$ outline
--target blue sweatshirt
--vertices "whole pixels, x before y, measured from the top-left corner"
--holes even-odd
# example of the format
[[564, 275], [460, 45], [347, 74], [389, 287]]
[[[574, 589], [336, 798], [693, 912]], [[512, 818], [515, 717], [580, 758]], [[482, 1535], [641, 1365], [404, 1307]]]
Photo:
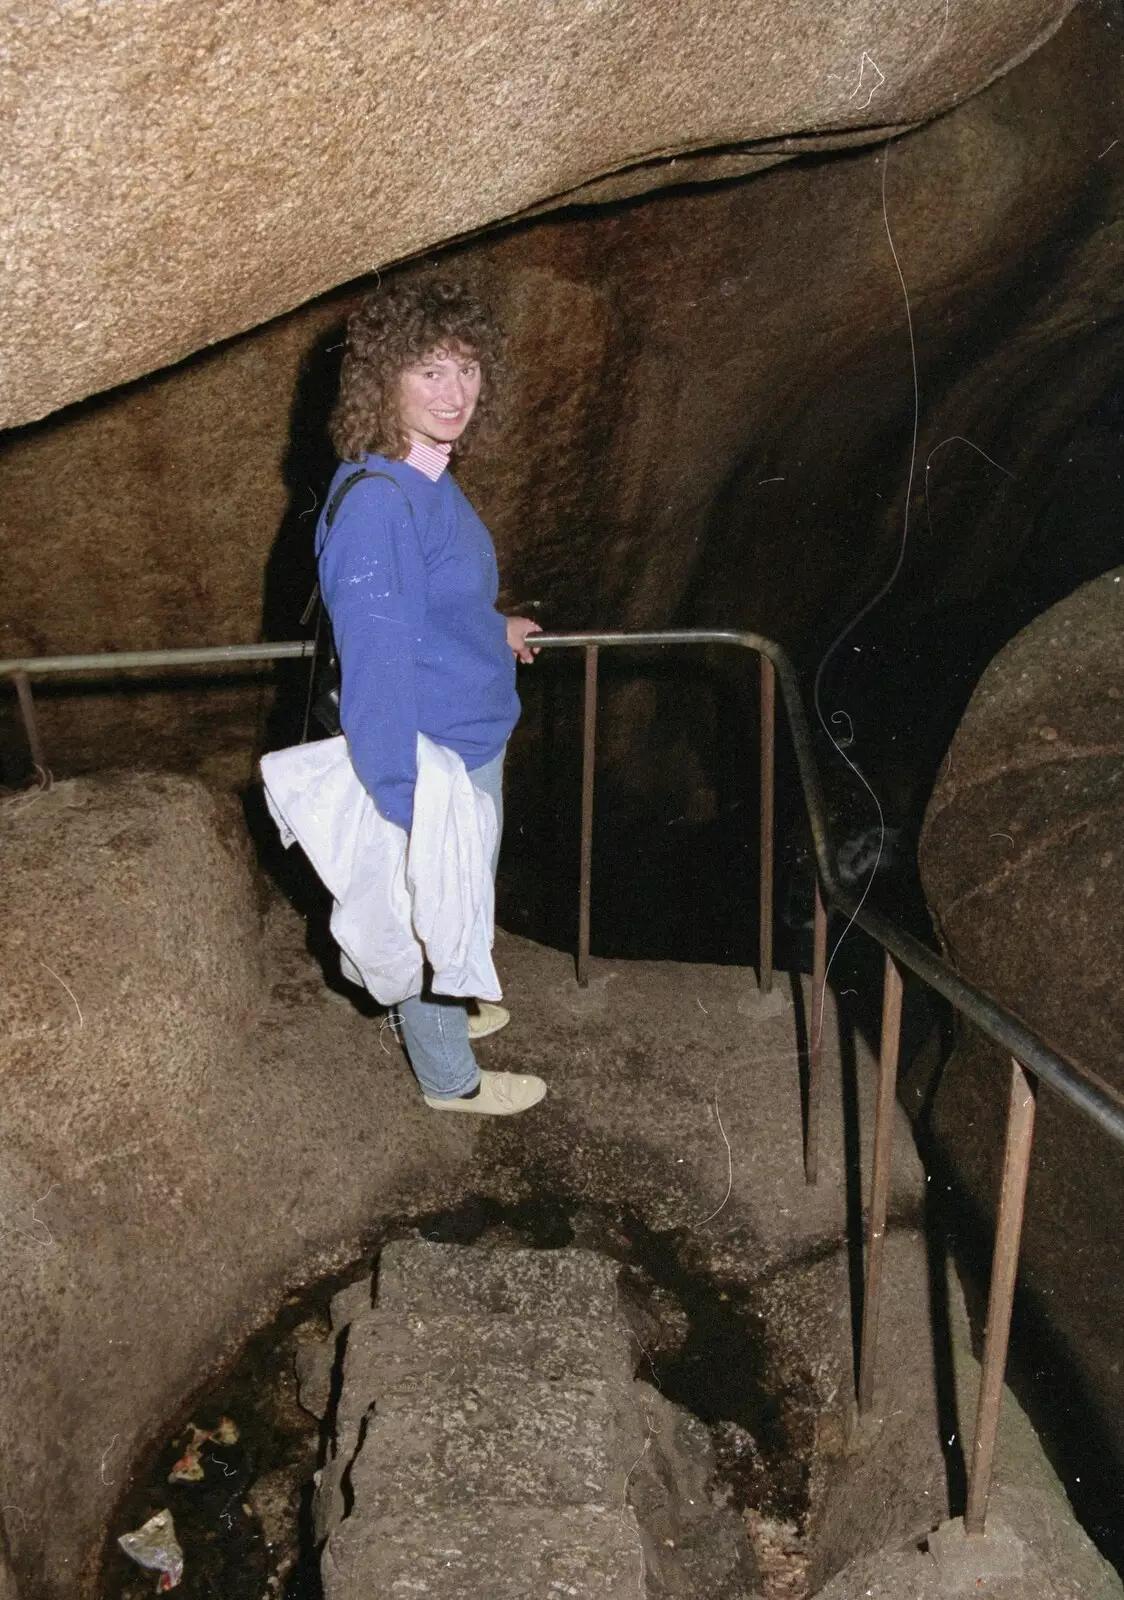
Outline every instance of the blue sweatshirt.
[[[340, 463], [317, 528], [316, 545], [321, 592], [331, 620], [341, 665], [340, 719], [355, 770], [384, 817], [408, 829], [412, 821], [418, 731], [460, 755], [469, 771], [487, 763], [501, 752], [519, 716], [514, 655], [506, 641], [506, 620], [496, 609], [498, 570], [490, 535], [447, 470], [434, 482], [409, 463], [369, 454], [361, 463]], [[329, 531], [324, 525], [326, 510], [340, 484], [359, 469], [389, 474], [358, 482], [344, 495]]]

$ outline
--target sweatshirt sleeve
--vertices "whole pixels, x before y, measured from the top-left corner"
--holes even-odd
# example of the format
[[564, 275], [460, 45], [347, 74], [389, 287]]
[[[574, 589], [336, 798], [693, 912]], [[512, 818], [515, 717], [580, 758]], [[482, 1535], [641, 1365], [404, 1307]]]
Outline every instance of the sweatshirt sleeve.
[[341, 667], [340, 719], [355, 770], [383, 816], [407, 829], [411, 826], [416, 775], [417, 716], [414, 653], [426, 610], [427, 572], [413, 517], [404, 491], [386, 477], [363, 480], [348, 491], [330, 529], [323, 535], [318, 563], [322, 596], [331, 620]]

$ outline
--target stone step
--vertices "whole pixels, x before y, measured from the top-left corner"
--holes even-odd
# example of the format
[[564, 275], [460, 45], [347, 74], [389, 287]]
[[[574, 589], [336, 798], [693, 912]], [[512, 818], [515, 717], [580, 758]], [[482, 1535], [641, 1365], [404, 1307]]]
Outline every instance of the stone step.
[[380, 1307], [351, 1322], [348, 1338], [345, 1384], [339, 1407], [342, 1414], [366, 1409], [372, 1398], [380, 1408], [391, 1395], [424, 1384], [430, 1387], [459, 1382], [483, 1369], [510, 1370], [517, 1381], [531, 1377], [546, 1380], [602, 1378], [628, 1383], [632, 1376], [632, 1356], [624, 1317], [600, 1324], [583, 1317], [552, 1318], [529, 1316], [524, 1319], [457, 1312], [389, 1314]]
[[314, 1510], [318, 1535], [325, 1540], [322, 1568], [328, 1600], [415, 1593], [437, 1600], [540, 1600], [646, 1594], [644, 1553], [635, 1517], [625, 1500], [629, 1477], [646, 1450], [645, 1428], [635, 1397], [629, 1329], [618, 1302], [616, 1264], [589, 1251], [481, 1250], [409, 1240], [388, 1245], [380, 1256], [373, 1309], [367, 1285], [354, 1285], [333, 1303], [333, 1328], [347, 1327], [342, 1388], [335, 1416], [335, 1452], [323, 1469]]
[[375, 1406], [360, 1434], [347, 1476], [356, 1502], [371, 1517], [483, 1501], [523, 1506], [562, 1506], [623, 1501], [628, 1468], [643, 1448], [643, 1431], [637, 1410], [619, 1384], [591, 1378], [554, 1381], [530, 1378], [513, 1368], [486, 1369], [459, 1384], [416, 1385]]
[[377, 1303], [386, 1314], [437, 1313], [458, 1309], [519, 1318], [584, 1316], [594, 1322], [611, 1322], [617, 1318], [616, 1264], [593, 1252], [583, 1250], [479, 1249], [420, 1241], [397, 1241], [386, 1246], [380, 1256], [376, 1283]]
[[641, 1540], [633, 1512], [621, 1506], [597, 1505], [548, 1509], [520, 1509], [491, 1505], [477, 1509], [466, 1507], [402, 1516], [352, 1516], [331, 1534], [321, 1562], [325, 1600], [373, 1600], [377, 1597], [424, 1596], [432, 1600], [608, 1600], [608, 1596], [640, 1600], [647, 1594]]

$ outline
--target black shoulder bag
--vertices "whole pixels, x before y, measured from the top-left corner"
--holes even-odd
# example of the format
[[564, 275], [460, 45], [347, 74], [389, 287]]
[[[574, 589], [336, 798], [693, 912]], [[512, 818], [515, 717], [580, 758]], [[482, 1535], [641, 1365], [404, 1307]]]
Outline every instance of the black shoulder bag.
[[[301, 626], [308, 626], [314, 614], [316, 618], [308, 689], [300, 743], [308, 741], [310, 718], [314, 718], [327, 735], [333, 737], [341, 733], [340, 714], [341, 671], [331, 624], [317, 582], [301, 617]], [[342, 502], [349, 490], [363, 479], [382, 477], [393, 483], [402, 492], [412, 516], [412, 506], [397, 479], [385, 472], [360, 470], [352, 474], [341, 483], [328, 505], [325, 517], [325, 546]]]

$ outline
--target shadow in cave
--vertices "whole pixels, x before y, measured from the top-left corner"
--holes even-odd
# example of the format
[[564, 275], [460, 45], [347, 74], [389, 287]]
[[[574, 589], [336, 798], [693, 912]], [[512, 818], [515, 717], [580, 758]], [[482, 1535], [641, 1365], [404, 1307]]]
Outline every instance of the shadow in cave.
[[[303, 360], [291, 407], [289, 440], [282, 470], [290, 499], [265, 565], [262, 592], [262, 637], [267, 640], [289, 640], [311, 631], [301, 621], [317, 578], [313, 542], [318, 512], [338, 461], [326, 430], [338, 388], [345, 329], [342, 319], [320, 334]], [[277, 662], [277, 688], [262, 733], [262, 750], [281, 748], [300, 740], [307, 696], [309, 666], [306, 661]]]
[[962, 1516], [967, 1500], [967, 1468], [962, 1425], [957, 1396], [952, 1337], [949, 1273], [950, 1259], [946, 1235], [946, 1223], [939, 1195], [930, 1181], [927, 1185], [924, 1221], [930, 1321], [932, 1330], [934, 1388], [938, 1420], [940, 1448], [944, 1457], [950, 1517]]
[[[283, 471], [290, 498], [264, 569], [262, 593], [262, 636], [267, 640], [287, 640], [313, 633], [302, 619], [316, 583], [314, 538], [317, 516], [338, 461], [328, 434], [328, 421], [337, 394], [346, 330], [343, 315], [317, 337], [302, 363], [290, 411], [290, 430]], [[243, 809], [258, 865], [304, 919], [307, 949], [320, 966], [326, 985], [356, 1006], [365, 1015], [382, 1015], [382, 1010], [365, 992], [341, 977], [338, 949], [328, 930], [332, 899], [299, 846], [284, 849], [267, 807], [260, 783], [254, 781], [242, 793]], [[299, 742], [304, 735], [310, 683], [310, 662], [305, 659], [275, 663], [273, 693], [258, 737], [262, 753]], [[310, 738], [323, 736], [313, 720], [306, 729]]]
[[[753, 965], [757, 959], [758, 831], [756, 663], [741, 682], [714, 667], [698, 650], [671, 647], [656, 651], [603, 651], [599, 665], [599, 758], [596, 777], [593, 847], [591, 941], [594, 955], [620, 959], [707, 961]], [[577, 651], [544, 653], [534, 673], [521, 681], [525, 725], [517, 733], [509, 775], [504, 848], [499, 877], [499, 918], [505, 927], [557, 948], [576, 949], [580, 838], [582, 662]], [[652, 694], [661, 708], [673, 696], [681, 714], [651, 719], [648, 747], [620, 760], [616, 755], [632, 714], [627, 696]], [[688, 749], [683, 730], [691, 725], [709, 730], [702, 743]], [[658, 792], [645, 794], [646, 779]]]
[[[905, 819], [915, 838], [929, 797], [975, 688], [988, 664], [1025, 627], [1078, 588], [1124, 561], [1119, 501], [1124, 459], [1124, 380], [1114, 373], [1038, 474], [1003, 486], [1011, 501], [1000, 528], [988, 527], [991, 541], [1010, 536], [1015, 553], [996, 565], [976, 595], [934, 607], [929, 596], [934, 577], [931, 554], [907, 565], [885, 602], [863, 621], [831, 665], [825, 701], [845, 707], [858, 735], [859, 766], [873, 774], [872, 785], [880, 793], [884, 775], [898, 774], [906, 788]], [[991, 493], [995, 470], [972, 454], [962, 462], [944, 465], [945, 482], [916, 494], [911, 520], [915, 528], [926, 528], [929, 544], [964, 538], [966, 530], [978, 529], [980, 496]], [[830, 790], [840, 779], [831, 772], [842, 763], [832, 759], [824, 772]]]
[[843, 1147], [847, 1264], [853, 1364], [853, 1385], [857, 1393], [860, 1372], [865, 1292], [864, 1210], [862, 1184], [861, 1137], [858, 1089], [858, 1067], [855, 1026], [850, 1010], [839, 1001], [839, 1045], [843, 1126]]
[[788, 975], [788, 986], [792, 1003], [798, 1076], [802, 1138], [802, 1150], [806, 1172], [809, 1158], [810, 1074], [810, 1041], [807, 1011], [799, 975], [790, 971]]

